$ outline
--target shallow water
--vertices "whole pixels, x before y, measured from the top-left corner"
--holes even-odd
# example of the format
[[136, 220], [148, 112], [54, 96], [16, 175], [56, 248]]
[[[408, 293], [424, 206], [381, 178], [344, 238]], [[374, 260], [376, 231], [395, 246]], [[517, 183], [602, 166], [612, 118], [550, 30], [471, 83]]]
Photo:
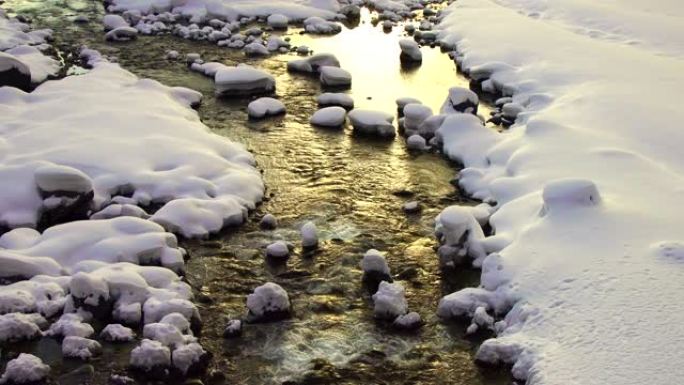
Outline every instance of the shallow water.
[[[480, 369], [473, 364], [472, 354], [477, 341], [465, 339], [463, 325], [443, 325], [434, 314], [440, 297], [456, 289], [477, 283], [477, 273], [468, 271], [443, 276], [439, 270], [432, 233], [433, 219], [448, 204], [472, 202], [458, 194], [450, 183], [457, 168], [435, 153], [408, 154], [401, 138], [389, 142], [353, 137], [350, 126], [338, 131], [314, 128], [307, 122], [316, 108], [315, 98], [321, 91], [318, 79], [287, 73], [285, 64], [297, 55], [280, 55], [261, 60], [245, 60], [242, 52], [219, 48], [208, 43], [186, 41], [169, 36], [143, 37], [132, 43], [105, 45], [100, 24], [72, 25], [64, 17], [82, 12], [100, 16], [102, 6], [86, 1], [40, 1], [10, 0], [5, 6], [33, 14], [37, 24], [56, 29], [56, 45], [66, 53], [83, 43], [118, 58], [123, 67], [141, 76], [154, 78], [168, 85], [182, 85], [201, 91], [206, 97], [198, 111], [203, 121], [215, 132], [245, 144], [255, 155], [268, 187], [267, 199], [240, 229], [226, 231], [210, 240], [185, 242], [192, 256], [188, 266], [188, 280], [198, 291], [199, 305], [205, 323], [201, 343], [214, 354], [212, 367], [226, 374], [228, 384], [278, 384], [286, 381], [327, 384], [501, 384], [509, 378], [502, 372]], [[333, 52], [353, 75], [351, 94], [359, 107], [396, 112], [395, 98], [405, 96], [416, 97], [437, 111], [451, 86], [468, 84], [467, 80], [457, 75], [453, 63], [437, 49], [425, 49], [422, 68], [412, 71], [400, 70], [398, 41], [401, 27], [388, 34], [370, 24], [371, 13], [365, 12], [360, 25], [332, 37], [301, 36], [296, 29], [289, 32], [293, 45], [306, 44], [317, 52]], [[162, 58], [168, 49], [201, 53], [204, 61], [250, 62], [271, 72], [277, 79], [277, 95], [289, 109], [285, 116], [260, 122], [249, 122], [245, 112], [249, 99], [215, 99], [211, 80], [188, 70], [182, 62], [168, 62]], [[399, 334], [373, 320], [371, 300], [361, 283], [360, 258], [369, 247], [385, 252], [395, 278], [405, 286], [410, 309], [420, 313], [426, 324], [419, 334]], [[241, 339], [221, 339], [225, 319], [245, 316], [245, 296], [267, 280], [277, 282], [289, 292], [295, 315], [290, 321], [246, 326]], [[94, 383], [105, 383], [110, 372], [123, 370], [127, 363], [127, 348], [106, 347], [110, 353], [95, 363]], [[80, 364], [62, 361], [49, 339], [9, 350], [33, 350], [51, 362], [57, 375], [71, 370]], [[286, 265], [272, 265], [264, 259], [264, 246], [276, 239], [290, 241], [297, 247]], [[315, 221], [320, 231], [320, 249], [314, 253], [302, 253], [297, 229], [307, 220]], [[261, 231], [256, 223], [265, 212], [279, 218], [279, 228], [274, 231]], [[405, 215], [401, 209], [403, 202], [418, 200], [423, 208], [421, 215]]]

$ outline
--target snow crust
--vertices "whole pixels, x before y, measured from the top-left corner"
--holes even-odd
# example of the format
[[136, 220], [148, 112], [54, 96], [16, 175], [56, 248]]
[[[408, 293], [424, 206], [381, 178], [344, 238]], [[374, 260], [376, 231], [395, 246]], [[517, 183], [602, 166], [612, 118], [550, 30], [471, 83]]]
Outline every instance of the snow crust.
[[[679, 256], [683, 211], [681, 201], [684, 164], [680, 149], [684, 137], [678, 125], [683, 113], [663, 100], [676, 100], [682, 87], [681, 72], [684, 49], [682, 43], [684, 10], [680, 2], [667, 0], [645, 3], [632, 0], [597, 2], [578, 0], [541, 1], [535, 0], [462, 0], [452, 3], [437, 26], [439, 39], [457, 50], [456, 59], [462, 70], [500, 95], [513, 97], [500, 103], [517, 103], [506, 109], [515, 114], [515, 124], [501, 134], [487, 130], [468, 115], [451, 114], [439, 131], [447, 155], [467, 166], [460, 173], [460, 186], [476, 197], [497, 204], [497, 211], [489, 220], [497, 235], [483, 240], [504, 247], [482, 259], [482, 287], [466, 289], [445, 297], [439, 311], [480, 319], [479, 324], [490, 324], [485, 314], [498, 317], [493, 326], [498, 336], [483, 343], [477, 354], [478, 361], [511, 363], [513, 375], [531, 385], [679, 383], [684, 369], [671, 363], [684, 359], [682, 342], [684, 310], [680, 297], [684, 273]], [[638, 69], [624, 63], [639, 63]]]

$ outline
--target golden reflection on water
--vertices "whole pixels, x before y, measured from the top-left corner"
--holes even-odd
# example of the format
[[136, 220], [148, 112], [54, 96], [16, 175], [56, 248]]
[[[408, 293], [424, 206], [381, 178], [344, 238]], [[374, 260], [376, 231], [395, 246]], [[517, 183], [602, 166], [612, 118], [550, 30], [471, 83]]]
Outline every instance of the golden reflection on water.
[[379, 109], [389, 112], [396, 111], [395, 100], [400, 97], [413, 97], [419, 99], [436, 113], [446, 98], [448, 88], [455, 86], [469, 87], [467, 81], [457, 75], [454, 62], [438, 48], [422, 47], [423, 66], [410, 69], [401, 69], [399, 40], [408, 37], [403, 30], [403, 23], [393, 28], [391, 32], [385, 33], [381, 26], [373, 26], [370, 21], [372, 14], [368, 9], [362, 8], [361, 21], [359, 25], [351, 29], [345, 27], [341, 33], [333, 36], [319, 36], [308, 34], [292, 36], [292, 43], [296, 45], [306, 45], [317, 53], [329, 52], [335, 54], [340, 61], [341, 67], [352, 73], [352, 86], [350, 93], [355, 99], [356, 107]]

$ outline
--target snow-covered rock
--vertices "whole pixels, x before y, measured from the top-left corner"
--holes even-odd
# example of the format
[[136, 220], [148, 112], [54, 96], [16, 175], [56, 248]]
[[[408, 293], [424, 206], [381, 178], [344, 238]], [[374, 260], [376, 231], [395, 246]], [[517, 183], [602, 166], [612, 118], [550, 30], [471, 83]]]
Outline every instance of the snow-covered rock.
[[6, 86], [15, 87], [26, 91], [30, 90], [32, 82], [31, 72], [29, 66], [18, 58], [13, 55], [11, 55], [0, 51], [0, 86]]
[[266, 46], [258, 42], [254, 42], [244, 46], [243, 50], [246, 56], [250, 56], [254, 57], [259, 56], [268, 56], [270, 52], [269, 51]]
[[348, 111], [354, 108], [354, 102], [353, 98], [349, 95], [344, 93], [321, 93], [317, 98], [317, 102], [319, 107], [325, 107], [338, 106], [343, 108]]
[[106, 33], [105, 38], [108, 41], [118, 41], [123, 42], [133, 40], [137, 38], [138, 34], [138, 30], [135, 28], [127, 26], [122, 26], [124, 27], [119, 27], [112, 30]]
[[248, 116], [253, 119], [261, 119], [266, 117], [280, 115], [286, 113], [286, 108], [284, 104], [279, 100], [274, 98], [268, 97], [261, 97], [249, 103], [248, 108]]
[[64, 357], [71, 358], [77, 358], [83, 360], [87, 360], [102, 353], [102, 346], [97, 341], [77, 336], [67, 336], [62, 342], [62, 353]]
[[302, 240], [302, 247], [305, 249], [312, 249], [318, 247], [318, 231], [316, 225], [312, 221], [308, 221], [301, 227], [300, 232]]
[[422, 104], [410, 103], [405, 105], [403, 109], [404, 123], [404, 129], [406, 136], [410, 136], [418, 133], [419, 128], [424, 121], [428, 118], [433, 115], [432, 109]]
[[133, 330], [120, 324], [108, 324], [100, 333], [100, 338], [106, 341], [111, 342], [126, 342], [131, 341], [135, 338], [135, 334]]
[[310, 122], [312, 125], [324, 127], [338, 128], [345, 124], [346, 117], [347, 111], [342, 107], [336, 106], [326, 107], [316, 111], [311, 117]]
[[399, 42], [401, 53], [400, 57], [402, 61], [422, 62], [422, 52], [420, 51], [420, 47], [416, 41], [412, 39], [401, 39]]
[[271, 258], [278, 259], [283, 259], [288, 257], [290, 253], [288, 246], [284, 241], [276, 241], [266, 246], [266, 256]]
[[341, 32], [341, 27], [338, 23], [326, 20], [320, 17], [313, 16], [304, 20], [304, 27], [305, 31], [310, 33], [317, 34], [333, 34]]
[[392, 321], [408, 312], [408, 305], [404, 293], [404, 289], [402, 285], [398, 283], [390, 283], [382, 280], [379, 285], [378, 290], [372, 297], [374, 304], [374, 316], [379, 319], [384, 319]]
[[215, 80], [216, 92], [221, 95], [232, 96], [272, 93], [275, 89], [275, 79], [269, 74], [263, 71], [247, 65], [242, 65], [235, 67], [229, 67], [218, 70], [215, 75]]
[[340, 67], [340, 64], [338, 60], [333, 54], [325, 53], [318, 53], [306, 59], [300, 59], [289, 61], [287, 64], [288, 71], [310, 73], [318, 73], [321, 67]]
[[256, 288], [253, 293], [248, 295], [246, 303], [249, 311], [249, 319], [253, 322], [261, 322], [276, 321], [281, 319], [288, 318], [291, 314], [291, 306], [288, 294], [282, 287], [272, 282], [269, 282]]
[[441, 112], [446, 114], [455, 112], [476, 114], [478, 106], [479, 98], [476, 93], [468, 89], [460, 87], [450, 87], [448, 97], [442, 107]]
[[[50, 78], [57, 76], [61, 68], [60, 62], [44, 54], [41, 50], [45, 50], [46, 45], [39, 46], [41, 49], [34, 46], [26, 45], [19, 45], [15, 47], [7, 50], [4, 53], [12, 56], [28, 67], [31, 75], [31, 83], [35, 84], [39, 84]], [[25, 89], [21, 87], [17, 87], [21, 89]]]
[[276, 228], [278, 224], [277, 218], [272, 214], [271, 215], [270, 213], [263, 216], [259, 223], [260, 227], [264, 229], [268, 229], [271, 230]]
[[224, 338], [234, 338], [240, 336], [242, 333], [242, 321], [237, 319], [232, 319], [234, 320], [229, 320], [224, 330], [223, 335]]
[[364, 255], [361, 262], [361, 267], [364, 273], [364, 280], [375, 286], [382, 281], [392, 282], [389, 266], [385, 258], [378, 250], [370, 249]]
[[396, 134], [396, 130], [392, 123], [394, 119], [392, 115], [379, 111], [355, 109], [348, 114], [349, 119], [353, 127], [355, 132], [360, 134], [385, 138], [393, 138]]
[[323, 66], [319, 68], [320, 74], [320, 78], [321, 84], [325, 87], [350, 87], [352, 79], [351, 74], [347, 71], [341, 68], [332, 66]]
[[399, 330], [410, 331], [418, 329], [422, 326], [423, 322], [421, 316], [416, 312], [410, 312], [396, 317], [392, 324], [393, 327]]
[[287, 29], [289, 21], [289, 19], [287, 16], [280, 14], [273, 14], [267, 17], [267, 23], [271, 28], [276, 29]]
[[131, 351], [130, 362], [131, 367], [146, 372], [151, 372], [155, 370], [167, 368], [171, 365], [171, 352], [169, 348], [161, 343], [160, 342], [147, 339], [143, 339], [140, 345], [135, 348]]
[[105, 31], [110, 31], [122, 27], [130, 27], [129, 23], [120, 15], [116, 14], [108, 14], [103, 17], [102, 21], [104, 26]]
[[479, 223], [474, 216], [472, 211], [464, 207], [455, 205], [448, 207], [441, 212], [435, 220], [436, 224], [435, 229], [436, 234], [442, 245], [438, 251], [441, 265], [446, 266], [452, 266], [457, 265], [465, 261], [466, 256], [472, 259], [474, 264], [478, 266], [486, 255], [482, 242], [484, 238], [484, 233]]
[[410, 150], [423, 151], [429, 148], [429, 146], [427, 146], [425, 138], [420, 135], [416, 134], [409, 136], [406, 141], [407, 147]]
[[184, 334], [174, 325], [169, 323], [160, 323], [149, 323], [144, 326], [143, 331], [143, 337], [147, 339], [157, 341], [168, 347], [172, 348], [183, 345], [185, 342]]
[[7, 343], [34, 339], [41, 336], [41, 326], [47, 325], [47, 321], [38, 314], [10, 313], [0, 315], [0, 343]]
[[0, 378], [0, 384], [16, 385], [33, 384], [46, 380], [50, 371], [50, 367], [44, 363], [41, 359], [33, 355], [25, 353], [21, 353], [17, 358], [11, 360], [7, 363], [5, 371]]
[[200, 371], [207, 366], [209, 359], [209, 355], [198, 342], [192, 342], [178, 347], [172, 351], [172, 366], [179, 371], [182, 375], [186, 375]]

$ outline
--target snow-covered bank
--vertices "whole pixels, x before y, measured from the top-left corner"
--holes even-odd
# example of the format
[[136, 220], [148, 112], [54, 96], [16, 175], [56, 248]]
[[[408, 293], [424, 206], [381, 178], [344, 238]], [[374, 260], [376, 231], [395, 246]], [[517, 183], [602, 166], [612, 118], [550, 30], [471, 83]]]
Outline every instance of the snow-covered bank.
[[74, 76], [44, 84], [29, 94], [10, 87], [0, 88], [0, 115], [4, 116], [0, 129], [0, 179], [7, 182], [0, 189], [0, 225], [7, 227], [36, 227], [46, 215], [60, 209], [66, 211], [75, 209], [74, 199], [86, 211], [95, 212], [111, 203], [162, 206], [150, 219], [163, 225], [166, 229], [189, 237], [209, 235], [227, 225], [236, 225], [243, 222], [248, 211], [262, 198], [263, 186], [259, 173], [254, 166], [254, 158], [240, 145], [210, 132], [190, 106], [199, 102], [201, 94], [188, 89], [167, 87], [153, 80], [138, 78], [114, 64], [102, 61], [96, 63], [92, 71], [82, 76]]
[[[474, 317], [479, 306], [507, 317], [495, 326], [499, 336], [483, 343], [476, 358], [484, 361], [513, 363], [513, 375], [532, 384], [671, 384], [681, 382], [684, 370], [678, 363], [684, 359], [684, 305], [680, 299], [684, 274], [684, 255], [682, 194], [684, 185], [684, 160], [680, 149], [684, 136], [679, 126], [684, 114], [675, 104], [682, 87], [684, 8], [678, 1], [666, 0], [645, 3], [629, 0], [600, 4], [588, 1], [488, 0], [461, 0], [451, 5], [439, 26], [441, 40], [455, 46], [460, 67], [473, 78], [512, 98], [523, 110], [510, 130], [495, 136], [468, 128], [467, 135], [453, 135], [444, 140], [450, 156], [466, 163], [459, 184], [478, 198], [498, 203], [498, 210], [490, 219], [499, 241], [511, 242], [499, 253], [490, 254], [483, 262], [482, 286], [448, 296], [441, 305]], [[474, 154], [472, 148], [484, 148], [484, 153]]]

